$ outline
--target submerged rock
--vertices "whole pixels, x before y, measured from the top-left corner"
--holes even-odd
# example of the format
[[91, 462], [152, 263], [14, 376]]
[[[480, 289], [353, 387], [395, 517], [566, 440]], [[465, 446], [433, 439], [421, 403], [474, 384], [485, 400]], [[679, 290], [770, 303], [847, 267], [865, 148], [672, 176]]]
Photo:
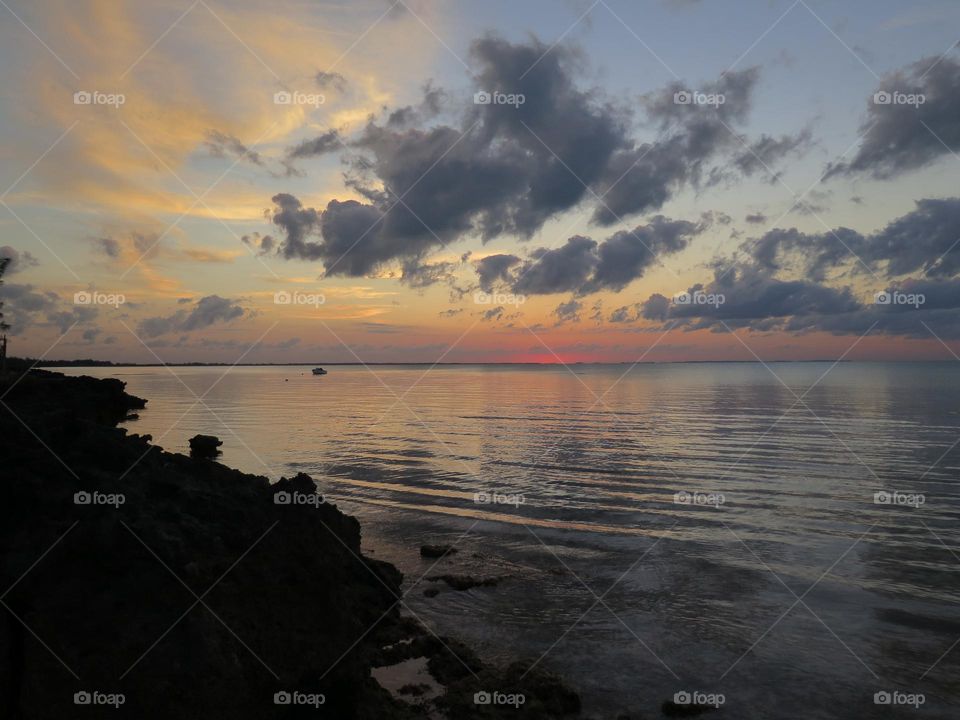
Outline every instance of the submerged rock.
[[458, 552], [457, 549], [450, 545], [434, 544], [421, 545], [420, 552], [420, 556], [428, 558], [439, 558], [449, 554], [454, 554]]
[[490, 587], [495, 586], [500, 582], [500, 578], [477, 578], [467, 575], [463, 575], [441, 574], [443, 575], [434, 575], [427, 577], [427, 581], [440, 581], [444, 582], [451, 588], [458, 591], [464, 591], [476, 587]]
[[431, 686], [424, 684], [408, 684], [398, 688], [398, 693], [402, 695], [422, 696], [428, 692]]

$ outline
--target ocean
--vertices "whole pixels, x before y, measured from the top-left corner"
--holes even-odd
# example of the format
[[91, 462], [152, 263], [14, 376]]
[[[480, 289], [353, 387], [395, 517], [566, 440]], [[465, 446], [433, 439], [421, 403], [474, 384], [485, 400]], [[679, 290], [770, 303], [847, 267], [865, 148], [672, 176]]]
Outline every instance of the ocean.
[[[312, 377], [309, 367], [192, 367], [66, 368], [63, 373], [121, 378], [130, 392], [148, 399], [147, 408], [123, 426], [172, 452], [187, 452], [187, 438], [201, 432], [223, 439], [221, 463], [274, 479], [304, 471], [316, 479], [326, 499], [362, 521], [365, 552], [394, 563], [406, 574], [404, 606], [437, 634], [458, 637], [493, 661], [530, 660], [557, 673], [582, 694], [586, 714], [613, 718], [624, 712], [657, 718], [662, 701], [689, 697], [716, 704], [737, 718], [955, 717], [960, 703], [960, 528], [960, 363], [829, 363], [824, 362], [529, 366], [328, 366], [328, 376]], [[457, 592], [428, 577], [442, 573], [497, 579], [497, 584]], [[421, 543], [453, 543], [459, 552], [439, 560], [419, 557]]]

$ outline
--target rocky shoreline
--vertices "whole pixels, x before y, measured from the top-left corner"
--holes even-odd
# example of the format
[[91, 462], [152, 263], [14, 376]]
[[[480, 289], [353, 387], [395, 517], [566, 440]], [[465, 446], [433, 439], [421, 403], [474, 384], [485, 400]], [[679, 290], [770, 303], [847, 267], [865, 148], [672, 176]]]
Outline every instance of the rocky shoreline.
[[[265, 477], [244, 474], [208, 459], [169, 453], [116, 425], [147, 402], [127, 394], [120, 380], [72, 377], [37, 370], [0, 377], [0, 448], [5, 501], [0, 504], [0, 717], [25, 719], [77, 717], [198, 718], [204, 717], [467, 718], [517, 717], [520, 697], [522, 716], [533, 718], [580, 717], [580, 698], [552, 675], [519, 662], [506, 668], [489, 667], [456, 639], [440, 637], [402, 612], [401, 574], [391, 565], [362, 555], [360, 523], [322, 499], [322, 489], [304, 473], [271, 485]], [[425, 681], [401, 683], [405, 673]]]

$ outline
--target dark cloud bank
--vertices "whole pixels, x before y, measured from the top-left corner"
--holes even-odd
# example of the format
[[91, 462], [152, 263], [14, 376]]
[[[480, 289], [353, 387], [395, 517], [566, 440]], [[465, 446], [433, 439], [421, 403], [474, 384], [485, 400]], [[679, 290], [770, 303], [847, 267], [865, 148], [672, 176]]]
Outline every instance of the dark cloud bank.
[[877, 102], [877, 95], [869, 99], [867, 114], [861, 127], [864, 137], [855, 156], [848, 163], [837, 163], [829, 168], [828, 177], [866, 174], [878, 179], [892, 179], [906, 172], [923, 168], [942, 158], [960, 152], [960, 61], [952, 57], [927, 57], [884, 77], [876, 93], [885, 93], [888, 98], [922, 95], [922, 103], [896, 102]]
[[[173, 333], [185, 333], [206, 328], [219, 323], [227, 323], [242, 317], [248, 312], [232, 300], [215, 295], [211, 295], [198, 299], [191, 309], [181, 309], [168, 316], [149, 317], [141, 321], [137, 327], [137, 334], [144, 339], [150, 339]], [[189, 301], [180, 304], [188, 304], [193, 301]]]
[[676, 221], [657, 215], [648, 224], [640, 225], [631, 230], [619, 231], [600, 242], [581, 236], [570, 237], [563, 246], [555, 249], [542, 248], [532, 251], [526, 261], [518, 256], [501, 254], [485, 257], [475, 263], [481, 289], [489, 291], [496, 286], [508, 286], [512, 292], [525, 295], [535, 295], [571, 292], [577, 295], [585, 295], [604, 290], [619, 291], [645, 274], [648, 269], [660, 262], [660, 258], [681, 251], [710, 224], [707, 219], [699, 223]]
[[[757, 331], [824, 331], [839, 334], [862, 334], [870, 330], [895, 336], [960, 338], [960, 221], [960, 198], [918, 201], [913, 211], [895, 220], [878, 232], [866, 236], [844, 227], [820, 234], [806, 234], [795, 229], [770, 231], [760, 238], [744, 244], [739, 255], [749, 260], [719, 260], [714, 263], [712, 280], [687, 289], [687, 295], [699, 294], [701, 298], [723, 296], [723, 303], [680, 303], [656, 293], [643, 303], [616, 309], [609, 319], [614, 323], [647, 319], [689, 329], [747, 328]], [[847, 285], [837, 286], [837, 280], [854, 281], [871, 289], [869, 298], [858, 297]], [[784, 279], [786, 271], [802, 279]], [[882, 293], [879, 303], [874, 293]]]
[[[479, 235], [485, 242], [503, 235], [530, 239], [548, 220], [576, 207], [591, 209], [594, 224], [627, 226], [627, 218], [658, 209], [683, 187], [714, 181], [723, 174], [749, 175], [756, 171], [735, 129], [747, 119], [759, 74], [756, 69], [728, 73], [699, 90], [726, 97], [721, 106], [674, 103], [674, 94], [683, 88], [670, 86], [642, 98], [643, 120], [654, 139], [644, 142], [635, 139], [635, 114], [594, 89], [584, 89], [575, 81], [584, 60], [574, 48], [547, 46], [535, 40], [521, 45], [490, 36], [476, 41], [471, 48], [477, 90], [524, 96], [523, 104], [469, 104], [455, 123], [445, 124], [437, 119], [451, 104], [445, 92], [427, 85], [421, 105], [394, 110], [383, 123], [372, 119], [358, 136], [342, 139], [334, 129], [289, 149], [288, 160], [299, 160], [347, 148], [348, 183], [364, 200], [333, 200], [324, 208], [308, 208], [288, 192], [274, 195], [271, 219], [282, 232], [277, 253], [285, 258], [322, 262], [328, 275], [363, 276], [393, 262], [418, 262], [431, 251], [469, 235]], [[573, 237], [568, 253], [590, 268], [580, 277], [566, 280], [579, 291], [623, 287], [647, 261], [628, 234], [587, 248], [593, 240]], [[808, 141], [803, 137], [761, 138], [752, 143], [766, 163], [773, 164]], [[526, 274], [529, 283], [554, 285], [543, 254], [527, 259], [539, 266]], [[620, 273], [613, 263], [626, 258], [630, 269]], [[727, 169], [721, 173], [716, 167], [723, 159]], [[674, 250], [664, 245], [657, 253]]]
[[[596, 227], [629, 227], [634, 216], [657, 211], [679, 191], [772, 172], [784, 158], [801, 154], [813, 141], [808, 129], [795, 135], [746, 137], [740, 131], [750, 112], [760, 72], [755, 68], [727, 73], [698, 91], [726, 98], [719, 106], [674, 102], [675, 95], [687, 89], [676, 83], [641, 98], [639, 114], [575, 82], [583, 58], [570, 47], [550, 48], [535, 40], [522, 45], [489, 36], [472, 45], [477, 90], [524, 95], [523, 104], [471, 104], [455, 124], [439, 122], [449, 97], [428, 85], [421, 105], [394, 110], [383, 123], [373, 118], [357, 137], [343, 138], [334, 130], [289, 149], [290, 162], [347, 149], [347, 182], [364, 200], [331, 200], [325, 208], [309, 208], [288, 192], [274, 195], [271, 219], [281, 232], [259, 250], [322, 263], [328, 275], [362, 276], [399, 261], [405, 282], [420, 287], [452, 278], [450, 264], [423, 265], [428, 253], [470, 234], [488, 241], [504, 235], [528, 240], [551, 218], [574, 208], [588, 210]], [[745, 244], [735, 258], [715, 260], [712, 278], [687, 290], [690, 295], [724, 296], [723, 304], [678, 304], [660, 294], [610, 311], [609, 323], [659, 322], [690, 329], [748, 328], [757, 331], [862, 333], [872, 328], [888, 334], [929, 336], [925, 323], [943, 337], [959, 337], [960, 255], [954, 246], [960, 238], [960, 198], [918, 200], [916, 209], [869, 236], [844, 227], [813, 235], [793, 229], [775, 229]], [[603, 240], [577, 235], [555, 249], [535, 249], [525, 255], [495, 254], [473, 262], [480, 290], [506, 289], [524, 295], [570, 293], [555, 313], [559, 322], [578, 322], [583, 305], [577, 298], [599, 291], [621, 291], [666, 256], [681, 252], [718, 217], [691, 222], [658, 215], [632, 228], [613, 231]], [[852, 160], [828, 167], [827, 178], [864, 175], [884, 180], [928, 165], [960, 149], [960, 63], [949, 58], [926, 58], [884, 78], [877, 92], [922, 93], [921, 106], [870, 103], [862, 128], [864, 137]], [[863, 287], [925, 297], [922, 307], [865, 301]], [[645, 126], [652, 139], [638, 140], [636, 127]], [[767, 221], [760, 213], [746, 217], [751, 225]]]

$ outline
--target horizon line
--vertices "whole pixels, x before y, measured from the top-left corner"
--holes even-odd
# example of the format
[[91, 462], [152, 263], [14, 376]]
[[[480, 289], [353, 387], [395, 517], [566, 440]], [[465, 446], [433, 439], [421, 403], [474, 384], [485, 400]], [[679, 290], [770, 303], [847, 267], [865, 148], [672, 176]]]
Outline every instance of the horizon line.
[[554, 367], [593, 365], [615, 366], [632, 365], [707, 364], [742, 364], [823, 363], [852, 364], [907, 363], [922, 364], [953, 363], [958, 361], [951, 359], [861, 359], [855, 360], [831, 358], [803, 359], [753, 359], [731, 360], [706, 359], [690, 360], [594, 361], [551, 362], [515, 361], [438, 362], [426, 361], [314, 362], [264, 362], [242, 363], [193, 361], [169, 362], [122, 362], [88, 359], [62, 360], [51, 361], [43, 360], [37, 361], [25, 358], [8, 358], [13, 361], [23, 361], [33, 368], [104, 367], [315, 367], [327, 366], [332, 367], [399, 366], [519, 366]]

